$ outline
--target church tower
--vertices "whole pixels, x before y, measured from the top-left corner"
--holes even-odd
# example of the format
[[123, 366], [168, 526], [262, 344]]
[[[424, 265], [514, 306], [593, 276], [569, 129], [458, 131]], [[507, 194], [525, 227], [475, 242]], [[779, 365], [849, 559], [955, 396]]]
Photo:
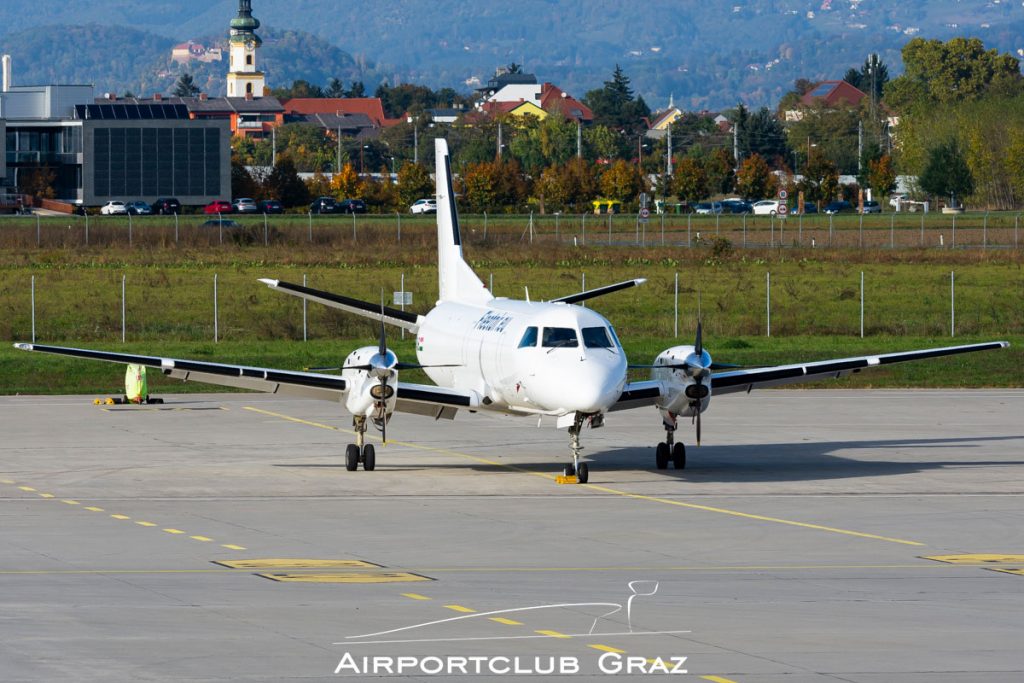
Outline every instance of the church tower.
[[229, 73], [227, 79], [227, 97], [244, 97], [248, 95], [255, 97], [262, 97], [265, 89], [265, 80], [264, 73], [258, 70], [256, 64], [256, 53], [262, 42], [255, 32], [260, 26], [260, 21], [252, 16], [251, 0], [239, 0], [238, 16], [231, 21], [229, 45]]

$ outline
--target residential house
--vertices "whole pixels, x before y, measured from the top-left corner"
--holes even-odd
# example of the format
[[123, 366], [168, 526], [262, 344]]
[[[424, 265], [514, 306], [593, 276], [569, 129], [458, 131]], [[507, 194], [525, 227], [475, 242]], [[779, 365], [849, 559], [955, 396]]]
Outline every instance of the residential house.
[[[846, 107], [856, 107], [868, 95], [848, 82], [841, 80], [829, 80], [818, 83], [801, 98], [800, 103], [801, 107], [809, 107], [819, 103], [829, 108]], [[785, 117], [787, 122], [801, 121], [803, 117], [802, 109], [786, 110]]]

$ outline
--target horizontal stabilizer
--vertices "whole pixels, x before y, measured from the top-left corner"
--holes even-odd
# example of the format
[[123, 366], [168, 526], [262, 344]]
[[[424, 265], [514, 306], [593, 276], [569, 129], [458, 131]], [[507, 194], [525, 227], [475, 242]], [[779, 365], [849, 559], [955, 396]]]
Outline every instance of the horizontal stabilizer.
[[375, 320], [379, 320], [383, 317], [383, 322], [415, 332], [419, 324], [419, 318], [417, 314], [375, 304], [348, 297], [277, 280], [261, 278], [259, 281], [276, 290], [301, 298]]
[[646, 283], [646, 278], [639, 278], [578, 293], [558, 298], [552, 300], [553, 303], [562, 303], [573, 304], [609, 294]]

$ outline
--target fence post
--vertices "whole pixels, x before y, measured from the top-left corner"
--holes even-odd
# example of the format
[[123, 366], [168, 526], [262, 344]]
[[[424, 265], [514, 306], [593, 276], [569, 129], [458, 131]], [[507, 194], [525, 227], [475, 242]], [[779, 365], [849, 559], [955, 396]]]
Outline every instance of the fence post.
[[679, 275], [677, 271], [675, 274], [674, 301], [674, 337], [678, 339], [679, 313]]
[[895, 214], [890, 214], [890, 248], [894, 250], [894, 222]]
[[[405, 307], [404, 301], [405, 287], [404, 282], [405, 278], [404, 271], [401, 275], [401, 285], [400, 283], [401, 297], [400, 306], [402, 311], [405, 311], [404, 305]], [[405, 329], [404, 326], [401, 330], [401, 339], [405, 339]]]
[[770, 216], [770, 239], [769, 246], [770, 248], [774, 246], [774, 216]]
[[84, 215], [85, 219], [85, 242], [86, 246], [89, 246], [89, 216], [87, 210]]
[[720, 215], [720, 214], [721, 213], [715, 213], [716, 227], [716, 235], [720, 234], [719, 233]]
[[[399, 245], [401, 242], [401, 216], [400, 212], [396, 212], [397, 224], [397, 238]], [[404, 328], [403, 329], [404, 332]]]
[[692, 214], [687, 214], [687, 247], [692, 249], [691, 232], [691, 226]]
[[264, 239], [265, 247], [269, 245], [268, 236], [268, 217], [265, 211], [263, 215], [264, 217]]
[[829, 247], [833, 247], [833, 215], [829, 213]]
[[920, 244], [923, 248], [925, 245], [925, 237], [924, 233], [925, 229], [925, 214], [922, 209], [921, 217], [920, 238]]
[[308, 214], [308, 242], [312, 243], [312, 210]]
[[862, 270], [860, 276], [860, 337], [864, 339], [864, 308], [865, 297], [864, 274]]
[[483, 215], [484, 221], [484, 238], [486, 241], [488, 234], [488, 218], [487, 213], [485, 210]]
[[[307, 308], [308, 300], [304, 297], [302, 301], [303, 307], [302, 315], [303, 323], [303, 340], [305, 343], [308, 339]], [[307, 287], [307, 275], [303, 273], [303, 287]]]
[[133, 245], [133, 223], [132, 216], [131, 212], [127, 213], [129, 225], [129, 246], [132, 247]]
[[353, 243], [355, 243], [357, 239], [357, 235], [356, 214], [354, 210], [352, 213], [352, 231]]
[[214, 340], [216, 344], [219, 340], [219, 332], [218, 309], [218, 277], [215, 272], [214, 279], [213, 297], [214, 311]]
[[34, 274], [31, 278], [31, 339], [34, 344], [36, 340], [36, 317], [35, 294], [35, 278]]
[[771, 305], [770, 290], [771, 286], [770, 281], [770, 272], [766, 272], [766, 313], [767, 311], [766, 320], [766, 336], [770, 338], [770, 325]]
[[[586, 292], [586, 277], [585, 272], [581, 272], [581, 292]], [[585, 301], [581, 302], [582, 307], [586, 307]]]
[[177, 212], [174, 213], [175, 227], [175, 243], [178, 244], [179, 240], [179, 216]]
[[743, 247], [746, 248], [747, 241], [746, 234], [746, 214], [742, 214], [742, 219]]
[[534, 240], [534, 216], [533, 211], [530, 211], [529, 226], [530, 244], [532, 244]]
[[122, 285], [121, 289], [122, 299], [122, 305], [121, 309], [122, 317], [122, 343], [125, 343], [126, 339], [126, 275], [122, 274]]
[[864, 244], [863, 239], [863, 227], [864, 215], [865, 214], [861, 213], [859, 219], [859, 248], [863, 249]]
[[37, 224], [37, 247], [41, 246], [41, 221], [40, 216], [37, 212], [35, 215]]
[[955, 271], [951, 271], [950, 277], [951, 307], [951, 337], [955, 337]]
[[611, 245], [612, 237], [612, 218], [611, 207], [609, 207], [608, 220], [608, 245]]
[[583, 213], [581, 222], [582, 236], [582, 243], [585, 247], [586, 241], [586, 228], [585, 230], [586, 213]]
[[801, 213], [798, 218], [798, 245], [802, 246], [802, 226], [803, 214]]
[[1015, 249], [1018, 245], [1018, 233], [1020, 213], [1015, 217], [1014, 238], [1014, 243]]
[[660, 217], [661, 227], [661, 241], [663, 248], [665, 245], [665, 213], [662, 213]]
[[493, 298], [494, 294], [493, 277], [493, 273], [489, 273], [489, 290]]
[[989, 213], [987, 210], [983, 220], [983, 249], [987, 249], [987, 224]]
[[559, 215], [557, 211], [554, 216], [555, 220], [555, 235], [556, 243], [559, 242]]
[[222, 214], [218, 211], [218, 218], [219, 240], [220, 244], [223, 244], [223, 219]]
[[955, 243], [956, 231], [956, 216], [957, 215], [953, 214], [952, 219], [952, 227], [951, 244], [951, 248], [955, 248], [956, 242]]

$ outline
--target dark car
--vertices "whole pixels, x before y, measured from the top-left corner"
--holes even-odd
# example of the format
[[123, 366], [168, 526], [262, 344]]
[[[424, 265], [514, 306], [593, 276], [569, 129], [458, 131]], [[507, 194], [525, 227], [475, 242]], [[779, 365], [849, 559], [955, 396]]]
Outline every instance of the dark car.
[[339, 212], [337, 201], [332, 197], [319, 197], [310, 204], [309, 209], [310, 213], [323, 214], [331, 214]]
[[722, 200], [723, 213], [740, 214], [747, 214], [752, 213], [752, 205], [749, 201], [732, 199], [730, 200]]
[[804, 204], [804, 215], [813, 214], [818, 214], [818, 207], [814, 202], [806, 201]]
[[848, 212], [853, 210], [852, 205], [846, 201], [833, 201], [826, 206], [824, 210], [824, 214], [832, 215], [844, 212]]
[[260, 213], [269, 214], [281, 214], [285, 211], [283, 206], [277, 199], [269, 199], [265, 200], [261, 200], [258, 204], [258, 209]]
[[880, 214], [882, 211], [880, 204], [876, 201], [871, 200], [869, 201], [864, 201], [863, 206], [863, 214]]
[[210, 219], [201, 224], [201, 227], [210, 228], [233, 228], [240, 227], [239, 223], [231, 219]]
[[177, 198], [158, 198], [152, 205], [152, 210], [154, 214], [165, 215], [180, 214], [182, 209], [180, 202]]
[[144, 201], [139, 200], [126, 203], [127, 213], [131, 215], [151, 215], [153, 212], [151, 206]]
[[355, 213], [363, 214], [367, 212], [367, 208], [365, 202], [360, 199], [344, 199], [338, 205], [338, 210], [340, 213], [357, 214]]

